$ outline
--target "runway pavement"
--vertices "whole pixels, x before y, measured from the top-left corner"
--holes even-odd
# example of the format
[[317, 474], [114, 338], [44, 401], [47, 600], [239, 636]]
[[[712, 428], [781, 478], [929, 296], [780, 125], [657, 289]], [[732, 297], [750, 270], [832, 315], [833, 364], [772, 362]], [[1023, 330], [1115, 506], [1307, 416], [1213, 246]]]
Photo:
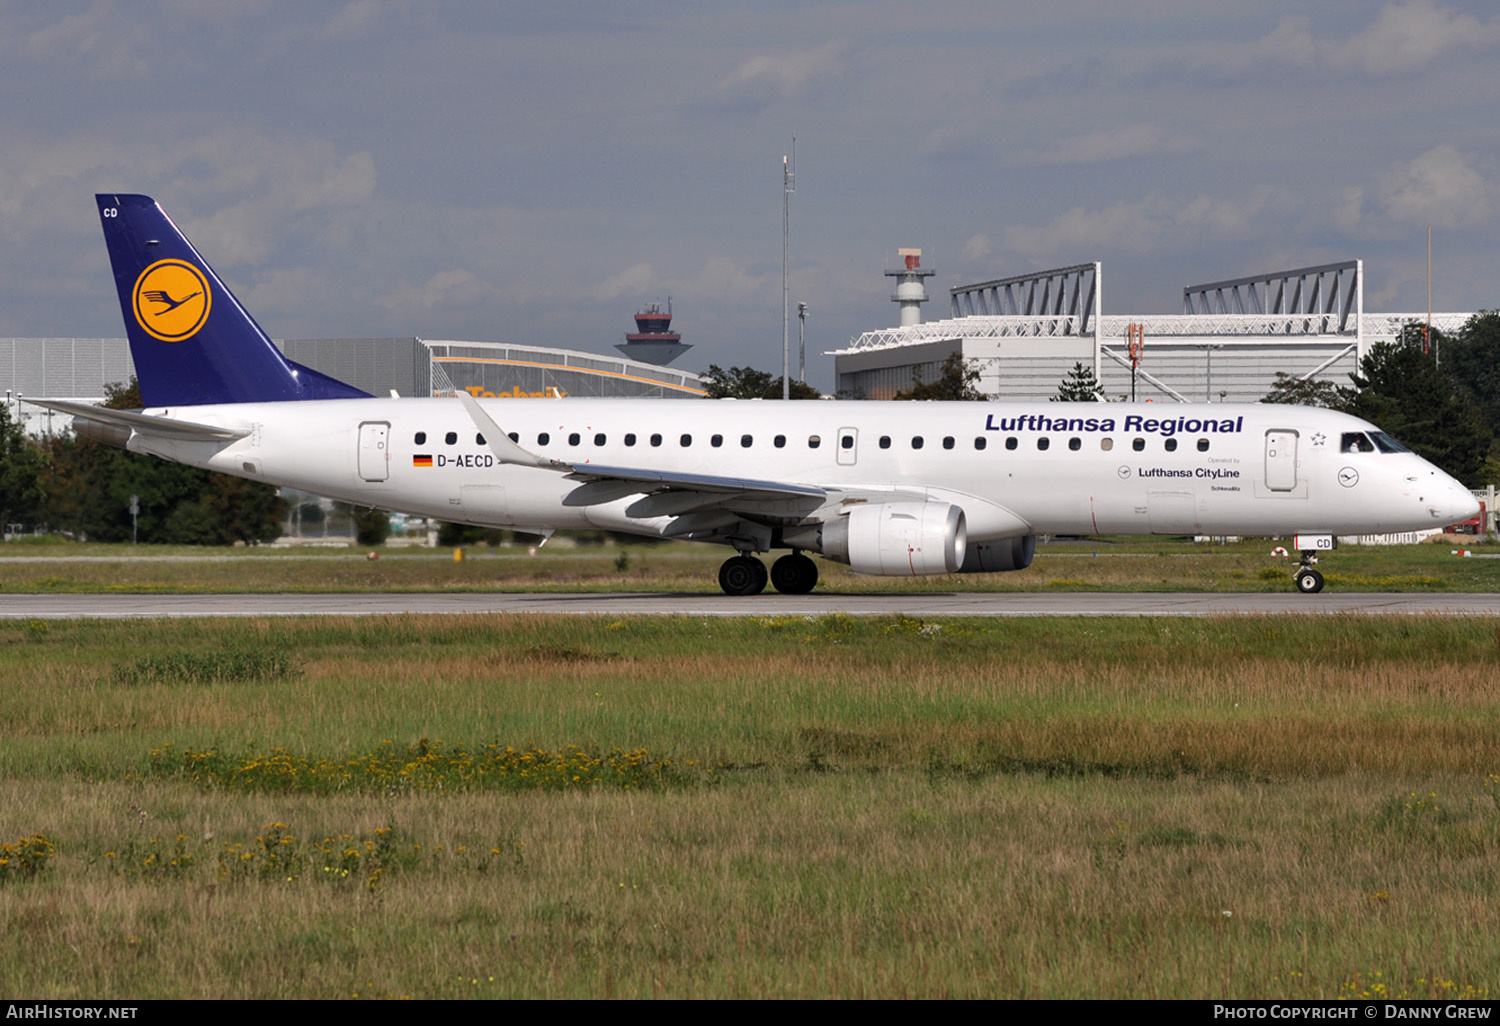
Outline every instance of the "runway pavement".
[[1324, 593], [1312, 596], [1296, 594], [1108, 593], [945, 593], [908, 594], [894, 593], [816, 593], [802, 597], [770, 593], [743, 599], [714, 594], [593, 593], [332, 594], [198, 594], [186, 595], [80, 594], [0, 595], [0, 619], [115, 619], [168, 617], [526, 613], [611, 616], [642, 615], [719, 616], [752, 615], [903, 615], [925, 617], [972, 616], [1163, 616], [1335, 614], [1364, 615], [1457, 615], [1500, 616], [1500, 594]]

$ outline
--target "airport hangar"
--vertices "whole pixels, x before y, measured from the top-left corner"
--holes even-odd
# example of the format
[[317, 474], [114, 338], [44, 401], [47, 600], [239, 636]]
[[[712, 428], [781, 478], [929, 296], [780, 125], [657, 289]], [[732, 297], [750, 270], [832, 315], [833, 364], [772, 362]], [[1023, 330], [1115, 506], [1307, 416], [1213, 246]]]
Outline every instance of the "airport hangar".
[[[840, 395], [878, 400], [941, 376], [941, 364], [956, 352], [981, 373], [976, 388], [988, 397], [1012, 400], [1045, 400], [1056, 395], [1062, 381], [1077, 362], [1093, 371], [1111, 402], [1132, 395], [1132, 356], [1135, 352], [1135, 399], [1162, 402], [1255, 402], [1269, 393], [1277, 373], [1345, 385], [1372, 344], [1396, 339], [1405, 325], [1427, 323], [1427, 313], [1368, 313], [1364, 308], [1363, 260], [1313, 266], [1184, 287], [1182, 314], [1105, 316], [1102, 309], [1102, 262], [1087, 263], [950, 288], [948, 318], [923, 323], [920, 306], [927, 301], [924, 280], [935, 272], [920, 266], [920, 250], [899, 250], [906, 266], [884, 272], [898, 282], [891, 300], [900, 306], [899, 326], [861, 333], [844, 348], [832, 351]], [[1467, 313], [1432, 313], [1431, 327], [1451, 336], [1472, 316]]]
[[[606, 397], [702, 398], [707, 392], [699, 375], [624, 358], [562, 349], [479, 341], [442, 341], [413, 338], [364, 338], [354, 339], [283, 340], [276, 343], [289, 358], [377, 395], [428, 396], [466, 389], [478, 396], [503, 398], [581, 396]], [[38, 435], [65, 427], [67, 418], [31, 407], [17, 406], [18, 395], [103, 401], [105, 384], [126, 382], [135, 373], [126, 338], [87, 339], [71, 338], [42, 339], [0, 338], [0, 384], [11, 403], [11, 415], [25, 417], [28, 429]]]

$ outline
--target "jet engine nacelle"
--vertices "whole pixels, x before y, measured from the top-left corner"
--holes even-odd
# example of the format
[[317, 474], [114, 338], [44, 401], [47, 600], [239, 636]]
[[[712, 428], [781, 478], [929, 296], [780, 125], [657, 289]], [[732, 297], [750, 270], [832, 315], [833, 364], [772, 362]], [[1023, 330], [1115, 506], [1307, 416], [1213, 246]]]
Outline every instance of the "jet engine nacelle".
[[848, 514], [821, 525], [818, 551], [826, 558], [846, 563], [858, 574], [901, 576], [954, 573], [964, 564], [967, 536], [964, 512], [960, 507], [949, 504], [925, 502], [896, 502], [882, 504], [853, 506]]
[[1036, 537], [1033, 533], [1022, 536], [983, 542], [973, 542], [968, 545], [960, 573], [976, 573], [1002, 572], [1024, 569], [1031, 564], [1035, 551]]

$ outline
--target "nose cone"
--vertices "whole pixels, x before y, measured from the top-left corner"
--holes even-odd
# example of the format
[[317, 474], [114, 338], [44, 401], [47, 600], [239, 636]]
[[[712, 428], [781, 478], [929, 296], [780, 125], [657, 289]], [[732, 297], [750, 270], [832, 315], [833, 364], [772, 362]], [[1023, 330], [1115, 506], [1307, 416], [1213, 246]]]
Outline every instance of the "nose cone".
[[1471, 519], [1478, 516], [1481, 508], [1480, 503], [1470, 490], [1455, 481], [1449, 486], [1448, 509], [1447, 521], [1451, 523], [1456, 523]]

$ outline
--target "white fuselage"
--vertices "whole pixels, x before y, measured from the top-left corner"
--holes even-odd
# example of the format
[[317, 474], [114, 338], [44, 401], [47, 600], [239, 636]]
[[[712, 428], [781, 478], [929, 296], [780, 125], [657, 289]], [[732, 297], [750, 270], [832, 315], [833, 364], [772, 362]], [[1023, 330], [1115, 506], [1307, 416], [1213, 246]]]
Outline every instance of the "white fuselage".
[[[952, 503], [964, 508], [971, 541], [1035, 534], [1366, 534], [1435, 528], [1473, 515], [1477, 505], [1460, 483], [1411, 452], [1343, 451], [1348, 434], [1375, 431], [1357, 418], [1327, 410], [1273, 405], [709, 401], [570, 399], [485, 400], [484, 411], [531, 454], [582, 468], [591, 464], [817, 486], [834, 497], [816, 516], [825, 520], [864, 492]], [[595, 505], [563, 505], [579, 484], [560, 471], [500, 463], [459, 401], [444, 398], [397, 398], [196, 406], [144, 412], [250, 431], [236, 441], [177, 441], [137, 434], [128, 447], [182, 462], [375, 507], [458, 522], [534, 530], [593, 528], [657, 535], [671, 517], [628, 517], [625, 511], [645, 490]]]

